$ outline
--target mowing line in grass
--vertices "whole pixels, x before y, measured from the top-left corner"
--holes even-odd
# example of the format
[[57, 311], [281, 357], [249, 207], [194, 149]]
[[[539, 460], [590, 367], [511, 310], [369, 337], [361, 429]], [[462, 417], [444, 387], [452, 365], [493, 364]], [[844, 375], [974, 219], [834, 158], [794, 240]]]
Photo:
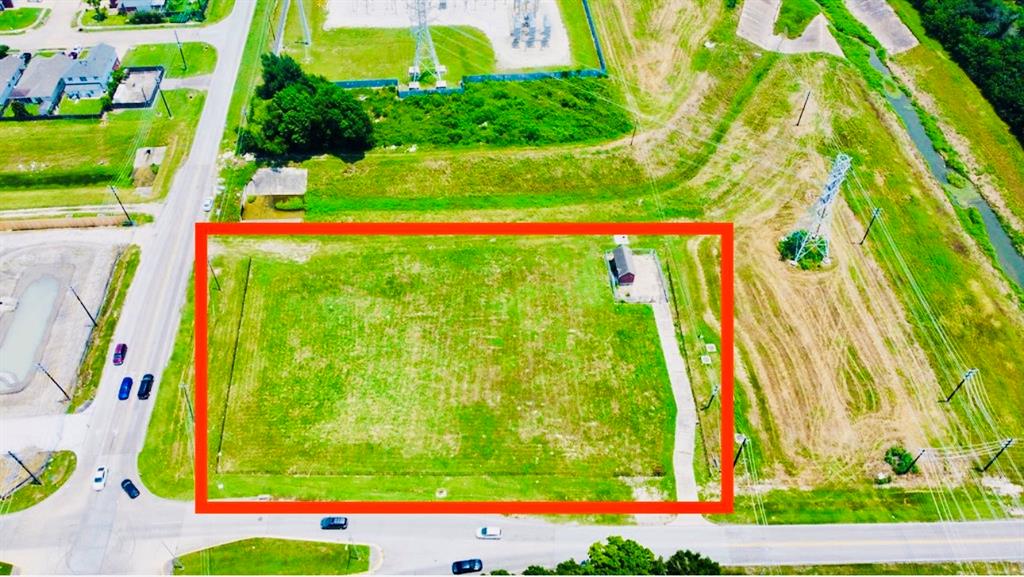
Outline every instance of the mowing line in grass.
[[216, 469], [219, 473], [220, 467], [221, 455], [225, 425], [228, 411], [231, 391], [235, 373], [235, 366], [237, 358], [239, 341], [241, 336], [241, 328], [244, 317], [246, 298], [251, 277], [252, 263], [251, 256], [247, 261], [245, 281], [242, 292], [239, 316], [235, 332], [235, 338], [232, 353], [232, 357], [225, 397], [218, 439]]

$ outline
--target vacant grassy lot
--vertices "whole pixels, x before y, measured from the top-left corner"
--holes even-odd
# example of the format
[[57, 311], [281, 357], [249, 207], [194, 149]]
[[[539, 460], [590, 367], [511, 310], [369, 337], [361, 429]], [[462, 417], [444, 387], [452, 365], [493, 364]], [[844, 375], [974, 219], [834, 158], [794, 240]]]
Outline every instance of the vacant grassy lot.
[[174, 570], [175, 575], [347, 575], [369, 571], [370, 550], [368, 546], [268, 538], [254, 538], [234, 542], [191, 553], [177, 558], [184, 568]]
[[[395, 495], [429, 500], [440, 487], [453, 499], [542, 498], [565, 500], [630, 498], [630, 491], [618, 477], [646, 477], [670, 487], [674, 406], [649, 306], [614, 304], [602, 255], [611, 239], [581, 238], [496, 239], [434, 237], [426, 239], [267, 240], [261, 245], [233, 241], [217, 263], [223, 291], [211, 293], [210, 440], [212, 480], [225, 482], [224, 494], [213, 488], [212, 496], [248, 494], [259, 483], [271, 494], [383, 499]], [[300, 478], [282, 482], [266, 475], [322, 477], [323, 483]]]
[[215, 48], [207, 43], [195, 42], [182, 43], [185, 60], [184, 64], [176, 43], [139, 45], [131, 48], [122, 60], [122, 66], [164, 66], [166, 78], [188, 77], [213, 73], [216, 64], [217, 54]]
[[19, 30], [31, 26], [39, 17], [43, 10], [42, 8], [28, 7], [20, 7], [22, 8], [8, 9], [0, 12], [0, 31], [8, 31]]
[[5, 500], [0, 500], [0, 515], [17, 512], [28, 508], [42, 501], [58, 490], [68, 479], [75, 470], [77, 459], [75, 454], [70, 451], [60, 451], [53, 454], [43, 473], [39, 477], [42, 485], [28, 484], [24, 485]]
[[132, 202], [145, 199], [134, 193], [131, 176], [135, 150], [147, 146], [168, 146], [167, 154], [153, 185], [153, 199], [165, 194], [175, 170], [189, 148], [204, 99], [204, 92], [188, 90], [172, 90], [165, 93], [175, 117], [168, 119], [162, 106], [141, 110], [114, 111], [101, 120], [55, 120], [31, 122], [6, 122], [0, 125], [0, 209], [34, 208], [114, 203], [108, 184], [117, 186], [124, 202]]

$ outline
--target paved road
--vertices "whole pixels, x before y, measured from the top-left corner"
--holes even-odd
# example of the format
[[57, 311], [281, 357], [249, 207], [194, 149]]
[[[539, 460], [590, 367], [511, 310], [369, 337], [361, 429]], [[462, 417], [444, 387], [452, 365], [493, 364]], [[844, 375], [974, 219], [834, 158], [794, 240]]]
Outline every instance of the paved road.
[[[194, 515], [191, 504], [158, 499], [143, 488], [143, 497], [131, 502], [116, 485], [123, 477], [138, 479], [136, 464], [154, 401], [114, 401], [117, 384], [124, 374], [158, 373], [166, 365], [173, 343], [191, 269], [194, 221], [200, 217], [198, 206], [214, 185], [216, 157], [242, 49], [255, 6], [247, 0], [238, 0], [233, 14], [214, 27], [185, 31], [218, 46], [219, 57], [191, 153], [176, 175], [157, 224], [129, 231], [47, 231], [3, 236], [5, 242], [27, 242], [76, 234], [132, 240], [142, 247], [141, 263], [113, 340], [133, 344], [124, 367], [105, 371], [95, 403], [85, 413], [60, 421], [60, 444], [77, 450], [80, 465], [67, 484], [53, 496], [28, 511], [0, 517], [0, 559], [16, 564], [24, 573], [153, 573], [166, 571], [173, 556], [244, 537], [273, 536], [373, 543], [373, 567], [388, 573], [444, 573], [452, 559], [479, 555], [489, 567], [519, 570], [532, 563], [552, 564], [568, 557], [582, 558], [589, 544], [614, 533], [636, 539], [663, 555], [683, 547], [700, 550], [726, 563], [756, 564], [1003, 559], [1024, 562], [1024, 522], [937, 524], [718, 527], [698, 517], [683, 517], [670, 524], [612, 527], [551, 523], [539, 518], [498, 518], [482, 516], [354, 516], [350, 531], [327, 534], [318, 529], [316, 516], [262, 516]], [[66, 46], [106, 41], [122, 47], [170, 35], [169, 31], [132, 31], [82, 35], [75, 32], [55, 35], [50, 27], [12, 38], [11, 45], [38, 49], [58, 39]], [[507, 538], [500, 542], [481, 542], [472, 537], [475, 528], [486, 523], [504, 526]], [[90, 473], [100, 464], [112, 470], [110, 486], [99, 494], [90, 490]], [[5, 443], [19, 443], [12, 433], [5, 433]], [[41, 422], [13, 424], [42, 427], [49, 426]]]

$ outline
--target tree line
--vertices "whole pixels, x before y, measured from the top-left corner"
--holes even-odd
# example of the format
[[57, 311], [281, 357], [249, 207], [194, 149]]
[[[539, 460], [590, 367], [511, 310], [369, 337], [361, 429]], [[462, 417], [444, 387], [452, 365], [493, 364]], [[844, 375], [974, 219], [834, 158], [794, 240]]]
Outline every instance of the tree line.
[[[587, 559], [579, 562], [571, 559], [561, 562], [553, 568], [547, 568], [537, 565], [530, 565], [522, 575], [722, 575], [721, 565], [709, 558], [689, 550], [679, 550], [667, 559], [657, 556], [649, 549], [630, 539], [625, 539], [619, 536], [611, 536], [604, 542], [595, 542], [589, 547]], [[491, 575], [508, 575], [508, 571], [496, 570]]]
[[939, 41], [979, 88], [1020, 142], [1024, 143], [1024, 20], [1024, 5], [1021, 0], [910, 0], [919, 9], [926, 32]]

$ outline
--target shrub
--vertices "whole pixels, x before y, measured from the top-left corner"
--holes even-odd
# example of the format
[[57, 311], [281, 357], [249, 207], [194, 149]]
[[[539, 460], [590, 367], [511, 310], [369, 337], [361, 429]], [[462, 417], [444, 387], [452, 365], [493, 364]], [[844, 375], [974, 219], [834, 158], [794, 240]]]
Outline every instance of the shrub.
[[303, 197], [295, 196], [284, 200], [275, 202], [274, 207], [276, 210], [285, 211], [299, 211], [304, 209], [304, 202]]
[[918, 472], [917, 464], [913, 464], [914, 458], [903, 446], [892, 446], [886, 452], [884, 459], [892, 468], [893, 472], [898, 475], [902, 475]]
[[722, 573], [720, 564], [707, 557], [695, 552], [687, 550], [679, 550], [668, 559], [665, 564], [667, 575], [718, 575]]
[[131, 24], [157, 24], [165, 22], [166, 18], [162, 13], [150, 11], [135, 11], [129, 16], [128, 21]]
[[809, 233], [805, 230], [797, 230], [784, 238], [779, 242], [778, 247], [781, 259], [787, 261], [796, 261], [798, 266], [804, 270], [819, 267], [822, 263], [826, 254], [827, 246], [825, 239], [820, 238], [807, 241], [803, 253], [797, 261], [797, 253]]

